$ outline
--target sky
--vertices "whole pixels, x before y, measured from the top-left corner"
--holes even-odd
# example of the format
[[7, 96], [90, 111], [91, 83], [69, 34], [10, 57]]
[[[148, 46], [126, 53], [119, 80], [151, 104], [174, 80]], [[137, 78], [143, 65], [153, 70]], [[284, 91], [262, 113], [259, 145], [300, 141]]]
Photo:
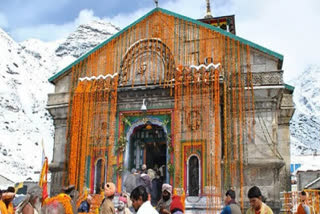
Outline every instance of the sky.
[[[315, 0], [211, 0], [211, 7], [213, 16], [235, 15], [236, 29], [237, 35], [281, 54], [284, 55], [284, 62], [283, 66], [285, 82], [291, 84], [311, 65], [320, 65], [320, 56], [319, 52], [320, 48], [320, 0]], [[0, 0], [0, 27], [10, 34], [16, 41], [20, 42], [27, 39], [33, 38], [37, 38], [44, 41], [52, 41], [64, 38], [70, 33], [75, 30], [78, 25], [87, 23], [95, 19], [102, 19], [108, 21], [121, 28], [125, 27], [151, 10], [155, 7], [154, 0], [44, 0]], [[206, 9], [206, 0], [159, 0], [159, 7], [196, 19], [204, 17]]]

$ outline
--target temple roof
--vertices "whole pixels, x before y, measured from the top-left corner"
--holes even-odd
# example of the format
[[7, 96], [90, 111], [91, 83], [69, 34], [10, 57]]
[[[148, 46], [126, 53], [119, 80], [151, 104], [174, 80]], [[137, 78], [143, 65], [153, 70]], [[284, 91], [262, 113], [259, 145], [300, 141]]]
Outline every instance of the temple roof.
[[53, 76], [49, 78], [49, 82], [54, 83], [54, 80], [61, 76], [75, 65], [85, 59], [91, 54], [111, 41], [119, 36], [130, 28], [134, 26], [140, 22], [144, 20], [153, 14], [157, 12], [159, 12], [181, 19], [212, 30], [220, 33], [230, 38], [240, 42], [258, 50], [274, 57], [278, 59], [281, 68], [283, 60], [283, 55], [261, 46], [248, 40], [242, 38], [226, 31], [217, 27], [204, 23], [198, 20], [193, 19], [189, 17], [184, 16], [165, 9], [159, 8], [155, 8], [131, 24], [124, 28], [120, 31], [109, 38], [88, 52], [60, 71], [58, 72]]

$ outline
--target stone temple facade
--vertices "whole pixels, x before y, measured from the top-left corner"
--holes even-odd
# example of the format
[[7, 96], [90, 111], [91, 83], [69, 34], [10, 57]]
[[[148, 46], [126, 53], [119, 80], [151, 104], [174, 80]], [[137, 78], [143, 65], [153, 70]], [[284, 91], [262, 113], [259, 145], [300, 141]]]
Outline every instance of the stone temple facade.
[[[48, 80], [55, 85], [55, 93], [49, 94], [47, 107], [53, 118], [55, 127], [53, 160], [49, 168], [52, 174], [51, 183], [51, 195], [60, 191], [61, 186], [73, 183], [67, 180], [69, 166], [65, 162], [71, 162], [73, 157], [70, 135], [72, 92], [76, 87], [75, 71], [99, 48], [108, 47], [99, 52], [96, 57], [90, 59], [97, 62], [99, 71], [99, 63], [104, 63], [107, 69], [109, 54], [106, 62], [100, 62], [99, 56], [106, 55], [111, 48], [113, 74], [117, 73], [117, 80], [122, 87], [116, 88], [115, 127], [114, 136], [106, 136], [105, 146], [95, 154], [102, 155], [104, 160], [91, 154], [86, 156], [83, 171], [76, 169], [79, 176], [83, 176], [83, 182], [76, 180], [79, 191], [86, 187], [93, 193], [99, 193], [104, 182], [111, 180], [116, 183], [118, 192], [124, 190], [124, 181], [132, 168], [140, 168], [143, 163], [147, 164], [150, 168], [164, 166], [163, 181], [171, 183], [177, 192], [185, 192], [187, 210], [205, 210], [208, 206], [207, 192], [210, 187], [208, 181], [214, 176], [210, 174], [209, 149], [214, 134], [207, 133], [209, 137], [206, 141], [196, 130], [205, 129], [203, 120], [210, 124], [216, 119], [210, 109], [208, 110], [200, 103], [196, 109], [186, 105], [186, 112], [177, 118], [176, 86], [168, 82], [174, 80], [166, 77], [166, 70], [179, 65], [185, 66], [202, 64], [207, 65], [220, 53], [208, 56], [210, 43], [201, 44], [208, 39], [202, 31], [218, 32], [227, 41], [232, 39], [240, 42], [250, 50], [249, 59], [238, 64], [241, 76], [248, 73], [248, 63], [251, 70], [251, 82], [254, 112], [252, 120], [254, 127], [254, 141], [243, 140], [242, 144], [243, 184], [242, 182], [244, 207], [248, 207], [247, 190], [254, 185], [260, 186], [267, 203], [274, 209], [276, 214], [280, 210], [280, 192], [290, 190], [290, 143], [289, 122], [294, 111], [292, 99], [293, 87], [283, 83], [282, 56], [265, 48], [238, 37], [217, 27], [208, 24], [161, 9], [157, 8], [152, 11], [66, 68]], [[214, 170], [219, 170], [220, 203], [225, 192], [230, 186], [225, 183], [225, 174], [227, 166], [223, 157], [222, 142], [220, 148], [214, 147], [216, 157], [219, 161]], [[227, 94], [220, 90], [219, 95], [221, 102], [217, 108], [221, 124], [227, 118], [223, 116], [223, 97]], [[106, 75], [104, 71], [92, 72], [80, 73], [79, 78], [102, 75]], [[113, 122], [107, 119], [100, 121], [96, 129], [102, 128]], [[157, 70], [159, 75], [153, 78], [145, 77], [152, 68]], [[240, 198], [240, 181], [236, 181], [233, 186]], [[219, 82], [221, 89], [227, 79], [220, 74]], [[223, 137], [224, 130], [220, 124], [214, 133], [220, 132]], [[167, 88], [158, 84], [162, 77], [167, 83]], [[225, 72], [229, 67], [225, 64], [220, 72]], [[248, 79], [244, 78], [243, 83], [246, 87]], [[193, 105], [199, 100], [196, 94]], [[139, 32], [133, 31], [144, 25]], [[225, 59], [233, 56], [225, 54]], [[184, 27], [191, 28], [188, 32]], [[176, 130], [178, 125], [181, 132]], [[217, 127], [216, 123], [211, 127]], [[180, 137], [177, 141], [178, 132]]]

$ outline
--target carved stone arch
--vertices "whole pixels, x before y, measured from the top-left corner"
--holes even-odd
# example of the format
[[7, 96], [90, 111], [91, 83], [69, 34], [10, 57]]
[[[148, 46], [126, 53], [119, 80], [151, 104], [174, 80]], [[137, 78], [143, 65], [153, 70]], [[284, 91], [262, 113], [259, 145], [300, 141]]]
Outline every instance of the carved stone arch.
[[150, 38], [148, 39], [143, 39], [136, 42], [129, 47], [123, 57], [120, 65], [119, 82], [120, 86], [143, 85], [166, 84], [175, 77], [173, 76], [175, 67], [174, 57], [171, 52], [168, 46], [159, 39], [155, 38]]

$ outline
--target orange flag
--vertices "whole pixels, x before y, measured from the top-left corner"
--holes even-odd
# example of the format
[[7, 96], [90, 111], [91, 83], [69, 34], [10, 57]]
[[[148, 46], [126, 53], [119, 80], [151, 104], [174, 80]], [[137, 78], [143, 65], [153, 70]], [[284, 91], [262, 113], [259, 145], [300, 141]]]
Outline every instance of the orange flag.
[[42, 193], [43, 201], [48, 197], [47, 180], [48, 168], [48, 159], [46, 156], [45, 158], [41, 172], [40, 176], [39, 185], [42, 188], [43, 194]]

